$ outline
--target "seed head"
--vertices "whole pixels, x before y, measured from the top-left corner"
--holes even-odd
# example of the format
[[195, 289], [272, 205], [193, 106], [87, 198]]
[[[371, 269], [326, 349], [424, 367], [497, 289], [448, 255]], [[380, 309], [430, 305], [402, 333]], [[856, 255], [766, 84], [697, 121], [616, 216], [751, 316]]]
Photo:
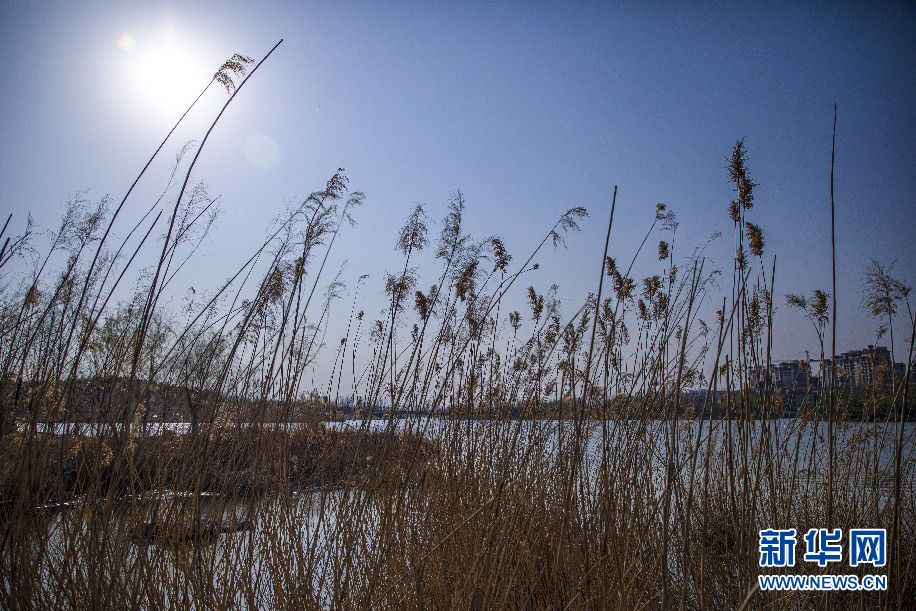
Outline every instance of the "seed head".
[[749, 242], [749, 247], [751, 254], [758, 257], [762, 257], [764, 245], [763, 233], [760, 227], [752, 223], [748, 222], [746, 225], [746, 231]]

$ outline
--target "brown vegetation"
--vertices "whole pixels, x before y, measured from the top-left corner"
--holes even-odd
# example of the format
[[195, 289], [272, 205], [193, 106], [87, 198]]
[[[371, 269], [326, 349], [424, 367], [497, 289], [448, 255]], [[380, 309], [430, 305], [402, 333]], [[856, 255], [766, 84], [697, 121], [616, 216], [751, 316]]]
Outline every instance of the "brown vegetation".
[[[353, 307], [326, 392], [302, 387], [341, 282], [318, 289], [334, 239], [364, 196], [348, 189], [342, 170], [282, 218], [245, 267], [204, 299], [191, 298], [184, 323], [173, 323], [160, 305], [169, 283], [209, 230], [212, 201], [202, 187], [186, 189], [191, 168], [166, 220], [156, 203], [117, 247], [108, 245], [112, 227], [130, 192], [115, 211], [77, 199], [34, 268], [13, 272], [15, 258], [33, 248], [31, 229], [4, 244], [0, 257], [0, 602], [3, 608], [557, 608], [812, 608], [899, 608], [916, 597], [916, 517], [912, 430], [904, 426], [907, 383], [868, 394], [875, 422], [843, 420], [844, 398], [829, 387], [809, 401], [810, 416], [785, 421], [778, 391], [754, 373], [769, 364], [773, 319], [772, 270], [764, 266], [764, 230], [747, 220], [755, 202], [744, 143], [737, 142], [727, 167], [737, 198], [725, 209], [735, 226], [736, 248], [731, 284], [723, 297], [701, 248], [682, 258], [676, 216], [660, 203], [643, 242], [658, 236], [658, 272], [640, 281], [630, 275], [639, 250], [626, 265], [603, 253], [597, 289], [572, 316], [561, 314], [556, 286], [544, 294], [528, 287], [529, 314], [499, 307], [549, 243], [556, 247], [575, 232], [587, 211], [576, 207], [561, 215], [527, 259], [517, 267], [500, 238], [472, 239], [461, 222], [465, 204], [460, 192], [451, 200], [434, 253], [443, 270], [429, 290], [422, 290], [412, 265], [429, 245], [426, 212], [418, 206], [396, 240], [404, 265], [384, 282], [390, 308], [372, 323]], [[838, 571], [887, 574], [888, 592], [756, 592], [761, 528], [886, 528], [889, 565]], [[138, 274], [134, 297], [116, 305], [116, 290], [162, 221], [169, 222], [153, 270]], [[894, 279], [891, 291], [867, 293], [875, 313], [899, 322], [909, 290]], [[823, 354], [828, 294], [816, 290], [814, 300], [789, 299], [812, 320]], [[341, 403], [342, 363], [362, 349], [373, 355]], [[214, 81], [236, 93], [224, 80], [244, 73], [248, 59], [237, 56]], [[702, 303], [722, 304], [713, 325], [698, 318]], [[801, 561], [801, 540], [794, 573], [837, 572]], [[347, 412], [352, 431], [320, 422]], [[180, 418], [188, 425], [179, 432], [160, 431], [160, 423]], [[686, 388], [701, 389], [699, 402], [681, 402]], [[53, 428], [60, 422], [90, 426], [81, 430]], [[52, 273], [51, 257], [66, 262]], [[384, 406], [385, 420], [369, 418]]]

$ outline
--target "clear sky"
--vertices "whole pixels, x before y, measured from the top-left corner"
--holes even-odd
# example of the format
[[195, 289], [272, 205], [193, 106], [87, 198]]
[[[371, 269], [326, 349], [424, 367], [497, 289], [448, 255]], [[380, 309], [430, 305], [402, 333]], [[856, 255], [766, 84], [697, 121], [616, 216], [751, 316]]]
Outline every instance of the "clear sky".
[[[224, 213], [198, 264], [186, 271], [185, 284], [212, 288], [248, 256], [285, 203], [319, 189], [339, 166], [345, 168], [352, 188], [365, 192], [367, 204], [355, 214], [359, 225], [342, 236], [334, 265], [350, 260], [343, 278], [352, 289], [359, 274], [370, 274], [359, 305], [373, 318], [382, 307], [383, 273], [398, 270], [397, 233], [415, 203], [427, 203], [435, 236], [451, 193], [460, 188], [468, 203], [468, 229], [478, 237], [500, 234], [518, 263], [524, 259], [562, 212], [584, 205], [592, 216], [566, 250], [540, 257], [541, 269], [525, 278], [541, 292], [556, 281], [569, 315], [595, 287], [613, 187], [619, 186], [611, 255], [628, 260], [651, 221], [656, 202], [665, 202], [681, 221], [676, 244], [684, 254], [719, 230], [724, 234], [708, 251], [715, 265], [729, 272], [734, 236], [726, 208], [732, 196], [724, 161], [737, 139], [744, 137], [752, 176], [759, 184], [749, 220], [764, 228], [768, 266], [777, 257], [775, 359], [794, 359], [818, 348], [814, 332], [799, 314], [783, 306], [784, 293], [830, 290], [830, 154], [834, 102], [838, 106], [836, 177], [839, 321], [838, 352], [874, 343], [876, 324], [861, 308], [861, 278], [869, 257], [890, 264], [898, 276], [916, 284], [916, 155], [916, 7], [913, 3], [527, 2], [31, 2], [8, 0], [0, 10], [3, 98], [0, 120], [0, 212], [12, 212], [17, 232], [29, 211], [43, 228], [54, 227], [70, 195], [88, 189], [90, 199], [109, 194], [119, 200], [168, 128], [225, 59], [235, 52], [261, 58], [281, 37], [285, 41], [243, 89], [210, 139], [195, 172], [219, 198]], [[199, 137], [226, 94], [214, 89], [171, 143], [116, 231], [127, 233], [132, 213], [146, 207], [164, 184], [169, 161], [184, 141]], [[636, 268], [637, 277], [658, 272], [652, 248]], [[436, 281], [432, 265], [424, 265], [423, 287]], [[342, 325], [349, 313], [349, 300], [335, 310]]]

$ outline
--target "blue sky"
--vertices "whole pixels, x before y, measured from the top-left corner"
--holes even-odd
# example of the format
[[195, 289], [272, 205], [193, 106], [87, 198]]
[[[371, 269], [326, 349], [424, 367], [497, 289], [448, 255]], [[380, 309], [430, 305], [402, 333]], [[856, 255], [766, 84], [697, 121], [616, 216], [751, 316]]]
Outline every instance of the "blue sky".
[[[897, 276], [916, 283], [916, 248], [912, 239], [916, 210], [916, 9], [912, 3], [720, 3], [368, 2], [238, 3], [152, 2], [38, 3], [14, 1], [3, 4], [0, 35], [7, 53], [0, 69], [5, 92], [0, 127], [0, 211], [12, 212], [17, 231], [29, 211], [42, 227], [54, 227], [69, 195], [88, 189], [90, 199], [109, 194], [119, 199], [185, 104], [194, 98], [216, 68], [234, 51], [260, 58], [281, 38], [285, 41], [238, 95], [205, 148], [194, 176], [207, 182], [223, 209], [217, 232], [184, 278], [187, 285], [214, 287], [249, 255], [284, 204], [320, 188], [339, 166], [367, 197], [356, 227], [342, 236], [334, 265], [349, 259], [344, 278], [352, 288], [359, 274], [370, 274], [360, 306], [372, 317], [382, 308], [383, 272], [397, 270], [396, 233], [416, 203], [425, 203], [432, 220], [442, 219], [451, 193], [460, 188], [468, 202], [468, 229], [478, 237], [499, 234], [520, 263], [564, 210], [584, 205], [592, 216], [566, 250], [540, 257], [541, 269], [525, 281], [542, 291], [556, 281], [569, 315], [595, 287], [613, 186], [619, 187], [611, 254], [623, 260], [633, 255], [659, 201], [667, 204], [681, 221], [676, 244], [684, 255], [719, 230], [725, 234], [708, 249], [714, 265], [730, 271], [734, 236], [726, 208], [732, 197], [724, 162], [736, 140], [744, 137], [752, 176], [758, 183], [756, 205], [747, 218], [764, 228], [768, 266], [776, 255], [776, 301], [781, 307], [784, 293], [830, 290], [829, 175], [834, 102], [838, 107], [836, 178], [839, 319], [837, 351], [873, 344], [877, 323], [861, 309], [861, 278], [869, 257], [896, 265]], [[145, 208], [163, 186], [170, 159], [185, 140], [199, 137], [226, 94], [214, 89], [170, 144], [116, 231], [127, 233], [131, 214]], [[800, 315], [783, 306], [776, 312], [775, 358], [800, 358], [806, 348], [816, 352], [816, 337]], [[659, 271], [651, 251], [634, 268], [638, 277]], [[434, 266], [424, 264], [424, 287], [435, 281]], [[344, 303], [337, 310], [343, 326], [350, 307]], [[117, 44], [128, 33], [134, 45]]]

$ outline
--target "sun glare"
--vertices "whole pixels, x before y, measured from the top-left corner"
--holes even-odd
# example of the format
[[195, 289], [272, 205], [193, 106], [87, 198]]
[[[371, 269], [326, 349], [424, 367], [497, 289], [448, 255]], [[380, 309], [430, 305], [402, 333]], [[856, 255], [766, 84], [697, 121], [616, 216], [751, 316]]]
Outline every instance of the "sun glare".
[[175, 121], [208, 83], [214, 70], [205, 60], [206, 55], [193, 45], [181, 43], [172, 36], [159, 40], [136, 36], [124, 31], [115, 41], [119, 48], [130, 55], [128, 80], [130, 88], [147, 108], [167, 122]]

